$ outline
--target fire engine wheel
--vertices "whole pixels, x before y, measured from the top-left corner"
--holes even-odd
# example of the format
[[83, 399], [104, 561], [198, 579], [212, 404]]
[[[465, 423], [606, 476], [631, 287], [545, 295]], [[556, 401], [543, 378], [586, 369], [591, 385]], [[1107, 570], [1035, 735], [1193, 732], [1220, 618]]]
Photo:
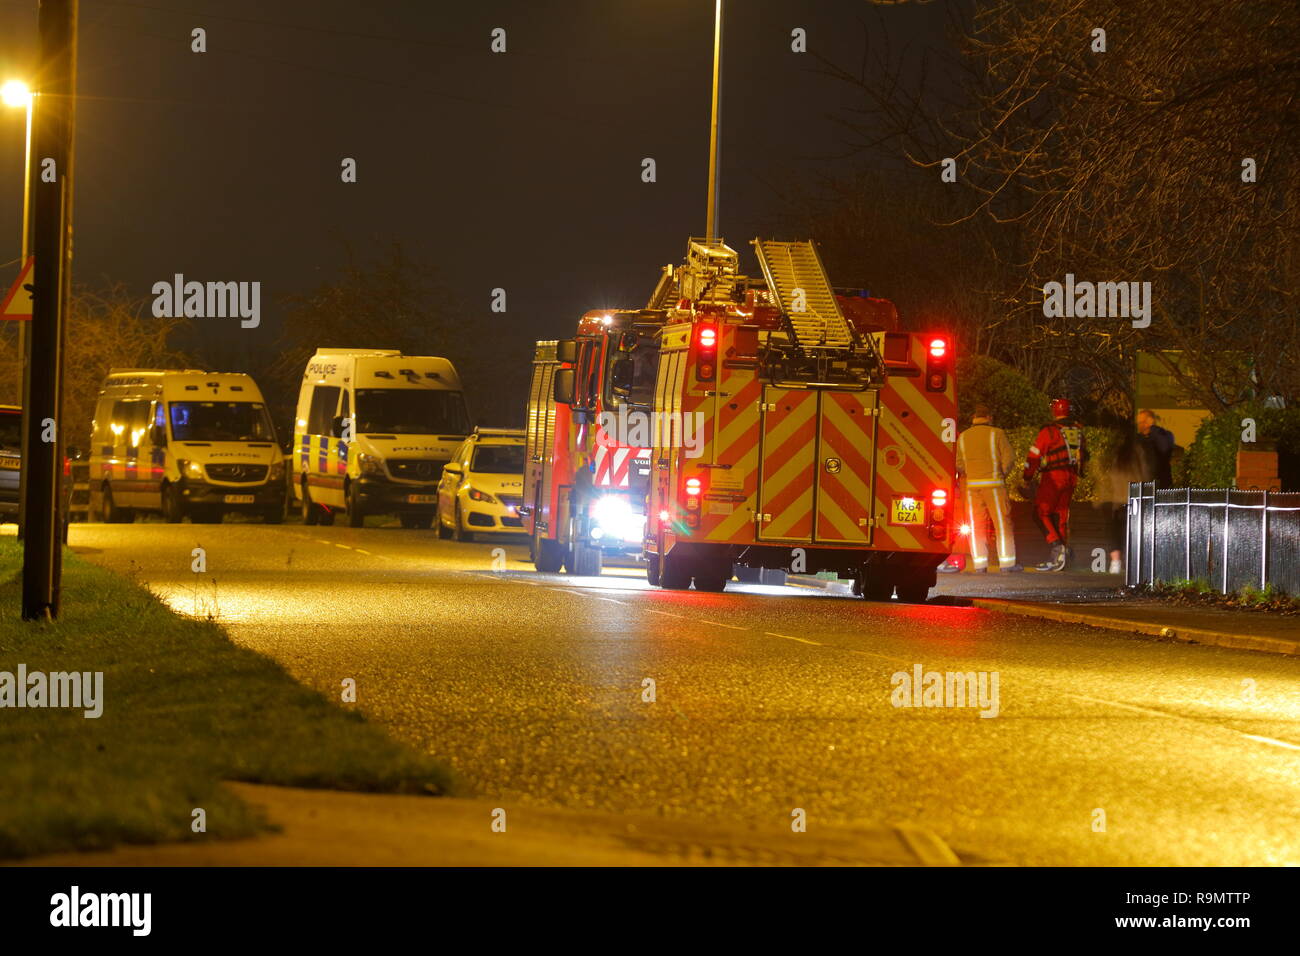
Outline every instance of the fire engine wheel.
[[648, 555], [646, 559], [646, 568], [647, 580], [650, 586], [657, 587], [660, 585], [660, 562], [659, 555], [657, 554]]
[[565, 561], [564, 549], [556, 541], [536, 536], [533, 542], [534, 563], [537, 570], [544, 573], [556, 573], [560, 571]]
[[603, 555], [599, 548], [583, 546], [576, 544], [571, 548], [569, 560], [565, 563], [568, 573], [577, 576], [600, 576], [603, 569]]
[[675, 555], [671, 552], [663, 557], [660, 575], [660, 586], [665, 589], [676, 590], [686, 590], [690, 588], [693, 570], [690, 563], [679, 554]]
[[854, 579], [853, 593], [864, 598], [869, 601], [890, 601], [894, 590], [894, 582], [887, 577], [873, 576], [867, 577], [861, 576]]
[[897, 590], [899, 601], [905, 603], [921, 604], [927, 602], [930, 586], [926, 580], [901, 580], [897, 586]]
[[697, 591], [723, 592], [732, 575], [732, 564], [729, 556], [725, 556], [725, 562], [707, 557], [702, 557], [697, 560], [694, 576], [694, 584]]

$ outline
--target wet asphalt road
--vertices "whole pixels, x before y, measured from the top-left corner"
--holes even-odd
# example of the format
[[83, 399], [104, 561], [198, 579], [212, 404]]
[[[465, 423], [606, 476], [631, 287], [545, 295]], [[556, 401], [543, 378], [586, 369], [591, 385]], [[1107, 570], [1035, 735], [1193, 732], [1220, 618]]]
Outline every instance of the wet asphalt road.
[[[651, 591], [638, 571], [613, 569], [598, 579], [535, 574], [519, 544], [440, 542], [435, 533], [387, 528], [149, 524], [73, 526], [70, 544], [82, 555], [111, 568], [134, 572], [180, 612], [217, 615], [238, 642], [274, 657], [300, 680], [337, 699], [342, 679], [356, 678], [359, 708], [399, 738], [449, 763], [466, 793], [519, 802], [787, 827], [793, 807], [807, 810], [809, 825], [913, 822], [934, 830], [966, 861], [1026, 864], [1300, 864], [1300, 661], [1258, 653], [1178, 644], [955, 606], [872, 605], [832, 589], [731, 586], [726, 594]], [[893, 707], [894, 674], [922, 670], [997, 673], [998, 716], [981, 718], [977, 707]], [[194, 547], [206, 549], [207, 574], [190, 571]]]

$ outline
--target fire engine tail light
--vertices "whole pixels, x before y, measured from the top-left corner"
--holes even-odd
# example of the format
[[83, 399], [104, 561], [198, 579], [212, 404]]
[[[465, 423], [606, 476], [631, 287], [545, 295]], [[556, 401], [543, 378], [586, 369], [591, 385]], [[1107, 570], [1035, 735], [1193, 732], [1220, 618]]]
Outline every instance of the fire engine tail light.
[[926, 390], [930, 392], [942, 392], [947, 390], [949, 370], [949, 348], [946, 338], [938, 337], [931, 337], [928, 342], [926, 368]]
[[948, 535], [948, 523], [946, 510], [948, 503], [948, 491], [944, 489], [936, 489], [931, 492], [930, 499], [930, 513], [928, 527], [928, 536], [933, 540], [944, 540]]
[[685, 483], [685, 488], [687, 496], [698, 496], [701, 491], [701, 481], [697, 478], [688, 478]]
[[716, 376], [716, 356], [718, 340], [717, 328], [708, 324], [700, 326], [696, 338], [698, 348], [697, 353], [696, 376], [697, 381], [713, 381]]

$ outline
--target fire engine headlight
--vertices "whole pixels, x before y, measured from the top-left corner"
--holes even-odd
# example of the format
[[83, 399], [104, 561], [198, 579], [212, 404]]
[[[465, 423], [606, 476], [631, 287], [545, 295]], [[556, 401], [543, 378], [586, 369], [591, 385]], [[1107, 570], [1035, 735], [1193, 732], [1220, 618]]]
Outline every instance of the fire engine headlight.
[[487, 503], [495, 503], [495, 498], [491, 495], [471, 487], [467, 491], [468, 497], [472, 500]]
[[282, 459], [271, 464], [268, 474], [268, 480], [273, 481], [278, 481], [283, 480], [285, 472], [285, 464]]
[[644, 537], [645, 516], [634, 509], [629, 501], [624, 497], [616, 495], [609, 495], [599, 499], [592, 508], [592, 529], [591, 534], [593, 538], [615, 539], [630, 542], [640, 541]]
[[384, 471], [383, 463], [381, 458], [377, 456], [365, 453], [358, 453], [357, 457], [358, 469], [361, 474], [374, 475], [382, 475]]

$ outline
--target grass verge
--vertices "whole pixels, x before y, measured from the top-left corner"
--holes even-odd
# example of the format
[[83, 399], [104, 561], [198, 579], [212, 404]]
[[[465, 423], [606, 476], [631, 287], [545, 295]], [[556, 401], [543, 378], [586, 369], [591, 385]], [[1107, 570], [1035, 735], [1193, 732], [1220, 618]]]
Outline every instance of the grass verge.
[[[433, 794], [447, 793], [451, 777], [442, 767], [391, 739], [383, 730], [293, 680], [276, 662], [235, 645], [218, 625], [176, 615], [146, 589], [65, 551], [62, 615], [54, 624], [21, 621], [21, 549], [14, 538], [0, 538], [0, 672], [17, 673], [20, 662], [30, 672], [103, 671], [103, 713], [97, 720], [84, 717], [82, 709], [0, 707], [0, 858], [14, 858], [56, 851], [102, 849], [116, 844], [232, 838], [263, 832], [268, 825], [218, 784], [226, 779], [304, 787]], [[206, 811], [206, 833], [193, 832], [194, 809]]]

